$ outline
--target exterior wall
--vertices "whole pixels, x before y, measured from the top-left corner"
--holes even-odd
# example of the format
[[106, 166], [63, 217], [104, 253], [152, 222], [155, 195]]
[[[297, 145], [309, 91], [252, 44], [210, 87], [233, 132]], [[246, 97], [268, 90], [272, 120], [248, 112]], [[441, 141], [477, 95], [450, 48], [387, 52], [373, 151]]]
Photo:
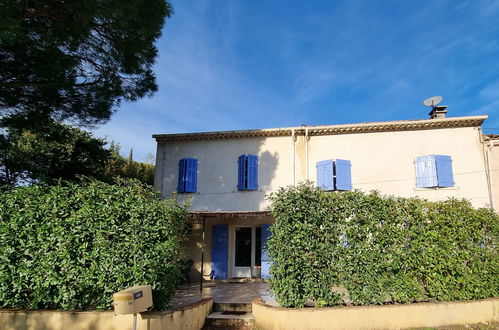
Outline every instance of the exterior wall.
[[[159, 143], [158, 148], [155, 181], [155, 185], [162, 193], [164, 197], [175, 197], [180, 202], [191, 201], [191, 210], [228, 211], [243, 211], [264, 210], [268, 209], [268, 203], [265, 199], [266, 194], [277, 189], [293, 183], [291, 175], [292, 171], [292, 143], [290, 137], [274, 137], [272, 138], [258, 138], [176, 142], [172, 143]], [[242, 154], [255, 154], [259, 156], [258, 191], [237, 191], [238, 156]], [[178, 164], [179, 160], [186, 157], [198, 158], [197, 194], [177, 194]]]
[[[81, 312], [67, 311], [37, 310], [33, 311], [13, 310], [0, 310], [0, 328], [6, 330], [33, 330], [37, 329], [50, 330], [84, 330], [88, 329], [99, 330], [132, 330], [132, 325], [133, 315], [121, 315], [115, 316], [113, 311], [87, 311]], [[183, 329], [190, 330], [198, 330], [202, 328], [204, 324], [206, 316], [212, 311], [213, 302], [213, 298], [207, 298], [178, 310], [172, 311], [139, 313], [137, 319], [137, 330]]]
[[496, 212], [499, 212], [499, 139], [490, 141], [488, 149], [488, 156], [489, 168], [491, 187], [491, 191], [493, 198], [493, 205]]
[[357, 306], [322, 308], [282, 308], [270, 306], [262, 303], [261, 299], [254, 299], [252, 307], [252, 312], [255, 319], [255, 327], [262, 330], [321, 329], [408, 329], [434, 327], [451, 326], [495, 322], [499, 322], [499, 298], [481, 300], [453, 302], [425, 303], [377, 306]]
[[[392, 132], [327, 136], [311, 137], [309, 144], [310, 179], [315, 181], [315, 163], [321, 160], [334, 158], [347, 159], [352, 162], [352, 184], [354, 188], [365, 191], [378, 190], [383, 193], [404, 197], [411, 197], [416, 196], [436, 201], [452, 197], [469, 199], [476, 207], [487, 206], [490, 202], [487, 185], [486, 171], [482, 144], [480, 140], [481, 132], [476, 128], [450, 128], [444, 129]], [[451, 155], [453, 161], [454, 187], [446, 188], [416, 188], [416, 178], [414, 160], [416, 156], [430, 155], [431, 154]]]
[[[310, 136], [308, 140], [305, 136], [297, 136], [295, 143], [290, 136], [173, 142], [159, 142], [158, 147], [155, 185], [165, 197], [175, 197], [179, 202], [191, 201], [191, 210], [204, 211], [257, 211], [268, 210], [269, 204], [265, 197], [278, 188], [308, 179], [315, 181], [316, 175], [315, 165], [317, 161], [338, 158], [346, 159], [352, 161], [352, 180], [353, 188], [365, 191], [378, 190], [383, 193], [406, 197], [417, 196], [431, 200], [440, 200], [452, 197], [469, 199], [476, 207], [490, 205], [486, 174], [484, 149], [480, 140], [481, 134], [479, 127], [466, 127], [405, 131]], [[455, 186], [450, 188], [417, 189], [416, 184], [414, 160], [415, 156], [439, 154], [452, 156]], [[257, 154], [259, 158], [259, 191], [245, 191], [241, 192], [237, 190], [237, 157], [242, 154]], [[198, 158], [197, 194], [176, 194], [178, 170], [178, 160], [187, 157]]]
[[[272, 217], [247, 217], [245, 218], [207, 218], [205, 226], [205, 243], [203, 269], [204, 276], [204, 280], [208, 280], [211, 270], [211, 263], [212, 231], [213, 225], [228, 224], [229, 226], [228, 244], [229, 248], [228, 255], [228, 278], [232, 277], [232, 270], [234, 263], [234, 228], [240, 226], [260, 226], [260, 225], [273, 222]], [[201, 277], [201, 262], [202, 240], [202, 235], [203, 219], [197, 219], [192, 222], [192, 233], [185, 243], [186, 248], [188, 253], [194, 262], [189, 275], [191, 282], [199, 282]]]

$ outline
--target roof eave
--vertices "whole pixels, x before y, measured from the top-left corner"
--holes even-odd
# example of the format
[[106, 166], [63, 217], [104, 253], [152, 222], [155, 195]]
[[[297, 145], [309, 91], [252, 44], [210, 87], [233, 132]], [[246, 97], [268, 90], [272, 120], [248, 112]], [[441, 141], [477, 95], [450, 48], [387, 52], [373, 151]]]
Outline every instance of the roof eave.
[[399, 131], [419, 130], [466, 127], [479, 127], [488, 117], [487, 115], [436, 119], [380, 122], [318, 126], [306, 126], [282, 128], [226, 131], [172, 134], [156, 134], [152, 136], [159, 142], [191, 141], [196, 140], [230, 139], [260, 137], [291, 136], [293, 131], [298, 135], [304, 135], [307, 130], [309, 136], [365, 133]]

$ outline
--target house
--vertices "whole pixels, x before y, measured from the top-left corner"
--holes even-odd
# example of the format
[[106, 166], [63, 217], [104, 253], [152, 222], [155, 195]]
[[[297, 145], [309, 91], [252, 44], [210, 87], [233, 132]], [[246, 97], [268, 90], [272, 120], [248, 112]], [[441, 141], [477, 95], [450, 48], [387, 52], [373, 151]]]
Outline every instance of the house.
[[[153, 135], [157, 142], [155, 186], [165, 198], [176, 198], [180, 202], [188, 202], [192, 217], [192, 232], [186, 245], [194, 261], [191, 279], [199, 280], [201, 274], [217, 279], [240, 277], [265, 277], [268, 272], [267, 258], [261, 248], [269, 234], [268, 227], [273, 221], [266, 196], [279, 188], [306, 180], [313, 181], [323, 189], [333, 191], [357, 189], [364, 191], [378, 190], [383, 193], [406, 197], [417, 196], [435, 201], [452, 197], [468, 199], [476, 207], [493, 205], [490, 181], [497, 180], [498, 171], [492, 179], [487, 160], [487, 147], [480, 127], [487, 116], [457, 117], [449, 118], [443, 113], [432, 112], [430, 119], [319, 126], [312, 126], [180, 134], [163, 134]], [[498, 165], [498, 148], [490, 155]]]

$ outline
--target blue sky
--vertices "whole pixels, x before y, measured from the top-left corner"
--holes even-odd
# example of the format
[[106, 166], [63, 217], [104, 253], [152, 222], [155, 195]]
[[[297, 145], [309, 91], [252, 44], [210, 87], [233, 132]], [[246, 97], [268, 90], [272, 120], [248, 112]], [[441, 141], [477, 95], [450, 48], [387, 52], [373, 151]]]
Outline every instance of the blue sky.
[[421, 104], [424, 99], [433, 95], [442, 95], [448, 108], [448, 116], [490, 115], [484, 126], [486, 132], [499, 134], [499, 0], [445, 1], [408, 0], [350, 1], [243, 1], [201, 0], [185, 1], [171, 0], [175, 13], [165, 24], [162, 37], [158, 42], [159, 56], [155, 68], [159, 90], [152, 98], [123, 104], [108, 123], [100, 127], [93, 133], [121, 143], [124, 155], [133, 147], [136, 160], [142, 160], [148, 152], [155, 154], [155, 142], [151, 134], [278, 127], [427, 118], [428, 109]]

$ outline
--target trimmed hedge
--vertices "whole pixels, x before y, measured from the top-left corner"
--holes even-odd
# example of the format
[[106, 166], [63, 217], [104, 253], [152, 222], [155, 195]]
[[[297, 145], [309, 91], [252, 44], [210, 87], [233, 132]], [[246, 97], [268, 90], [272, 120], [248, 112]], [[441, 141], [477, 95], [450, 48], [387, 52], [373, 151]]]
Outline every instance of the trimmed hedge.
[[[272, 262], [270, 284], [280, 304], [286, 307], [302, 307], [310, 302], [318, 306], [330, 306], [343, 304], [345, 299], [356, 305], [464, 300], [499, 296], [499, 267], [498, 254], [499, 232], [499, 216], [490, 209], [474, 209], [468, 201], [452, 199], [441, 202], [432, 202], [415, 198], [399, 198], [381, 195], [375, 191], [369, 194], [358, 192], [329, 193], [314, 187], [309, 182], [293, 187], [286, 187], [271, 195], [272, 209], [276, 222], [270, 229], [272, 234], [267, 243]], [[346, 288], [346, 293], [339, 288]]]
[[166, 308], [181, 278], [180, 259], [180, 243], [185, 226], [186, 210], [171, 200], [162, 199], [157, 191], [134, 180], [119, 179], [114, 186], [96, 181], [85, 181], [55, 186], [39, 186], [21, 187], [0, 196], [0, 308], [53, 309], [75, 310], [96, 309], [110, 309], [112, 305], [112, 293], [134, 285], [151, 284], [155, 308]]

